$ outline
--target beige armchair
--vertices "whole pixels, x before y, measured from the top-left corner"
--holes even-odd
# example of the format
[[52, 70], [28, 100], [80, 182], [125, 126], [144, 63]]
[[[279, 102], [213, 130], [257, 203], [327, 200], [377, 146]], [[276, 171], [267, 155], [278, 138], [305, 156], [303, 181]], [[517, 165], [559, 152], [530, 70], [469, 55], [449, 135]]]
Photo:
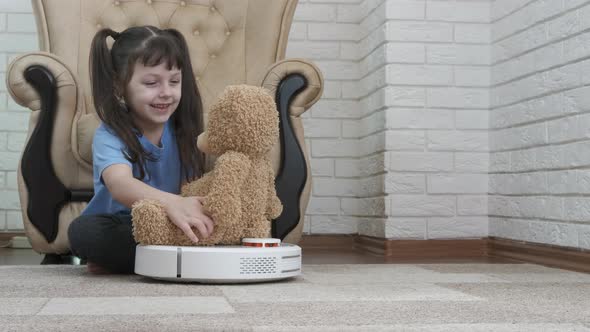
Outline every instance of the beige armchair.
[[68, 254], [67, 229], [72, 219], [79, 215], [93, 194], [91, 141], [98, 123], [91, 97], [88, 67], [90, 44], [95, 32], [106, 26], [120, 32], [129, 26], [148, 25], [176, 29], [183, 33], [189, 44], [194, 71], [203, 100], [205, 112], [225, 86], [232, 84], [249, 84], [263, 86], [275, 94], [281, 121], [281, 137], [272, 153], [275, 170], [277, 191], [284, 205], [284, 212], [273, 224], [273, 235], [291, 243], [299, 241], [310, 190], [310, 171], [300, 116], [320, 98], [323, 87], [322, 75], [316, 66], [303, 59], [283, 60], [296, 0], [33, 0], [41, 51], [20, 56], [9, 65], [7, 72], [7, 86], [10, 94], [17, 103], [31, 109], [29, 134], [18, 171], [18, 183], [25, 230], [36, 252], [50, 254]]

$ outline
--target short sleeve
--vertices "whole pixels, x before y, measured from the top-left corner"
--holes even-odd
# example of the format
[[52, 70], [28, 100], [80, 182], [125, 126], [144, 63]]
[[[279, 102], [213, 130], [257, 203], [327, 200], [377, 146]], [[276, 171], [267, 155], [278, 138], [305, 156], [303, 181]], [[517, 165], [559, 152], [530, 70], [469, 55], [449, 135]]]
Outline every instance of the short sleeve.
[[102, 124], [95, 133], [92, 146], [93, 152], [93, 165], [95, 173], [95, 179], [97, 176], [101, 183], [103, 181], [102, 176], [102, 172], [108, 167], [115, 164], [124, 164], [132, 168], [131, 162], [126, 159], [124, 153], [126, 147], [122, 140], [109, 130]]

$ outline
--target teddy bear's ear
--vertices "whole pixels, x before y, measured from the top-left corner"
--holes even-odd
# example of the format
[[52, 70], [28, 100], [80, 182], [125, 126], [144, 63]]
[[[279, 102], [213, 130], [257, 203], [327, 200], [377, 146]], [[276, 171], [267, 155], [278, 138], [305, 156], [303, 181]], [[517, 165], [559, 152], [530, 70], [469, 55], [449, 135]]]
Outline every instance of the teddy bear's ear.
[[197, 146], [198, 150], [204, 153], [209, 154], [211, 153], [211, 151], [207, 137], [208, 135], [206, 131], [202, 132], [197, 138]]
[[264, 88], [248, 85], [233, 85], [227, 87], [219, 98], [210, 108], [207, 130], [207, 136], [210, 149], [212, 153], [218, 155], [228, 150], [238, 151], [250, 155], [257, 155], [267, 153], [275, 143], [278, 138], [279, 128], [279, 120], [274, 99]]

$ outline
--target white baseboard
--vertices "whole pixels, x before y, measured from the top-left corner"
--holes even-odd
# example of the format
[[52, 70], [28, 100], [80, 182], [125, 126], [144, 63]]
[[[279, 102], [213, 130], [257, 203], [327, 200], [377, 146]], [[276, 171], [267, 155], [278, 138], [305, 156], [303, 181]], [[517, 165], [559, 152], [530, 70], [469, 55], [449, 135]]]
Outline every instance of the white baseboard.
[[24, 236], [15, 236], [11, 239], [10, 244], [11, 248], [28, 249], [32, 248], [31, 244], [28, 238]]

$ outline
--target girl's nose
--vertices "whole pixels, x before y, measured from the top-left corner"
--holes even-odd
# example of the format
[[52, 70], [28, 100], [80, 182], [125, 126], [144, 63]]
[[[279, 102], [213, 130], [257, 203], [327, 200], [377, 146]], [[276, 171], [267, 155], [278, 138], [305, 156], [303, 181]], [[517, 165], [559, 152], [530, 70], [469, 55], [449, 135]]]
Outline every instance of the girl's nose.
[[167, 97], [171, 95], [171, 91], [172, 91], [170, 86], [166, 84], [165, 83], [162, 87], [162, 89], [160, 91], [160, 97]]

